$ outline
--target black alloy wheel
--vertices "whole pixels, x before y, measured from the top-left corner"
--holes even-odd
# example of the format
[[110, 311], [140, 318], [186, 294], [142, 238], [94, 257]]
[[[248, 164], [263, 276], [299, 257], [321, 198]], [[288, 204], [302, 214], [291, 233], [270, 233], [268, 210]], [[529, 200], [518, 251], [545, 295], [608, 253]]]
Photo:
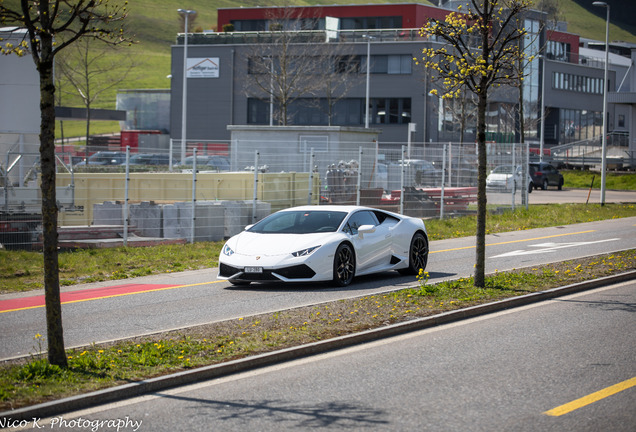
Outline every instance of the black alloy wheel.
[[420, 270], [424, 270], [426, 267], [428, 259], [429, 247], [427, 238], [421, 232], [417, 232], [412, 238], [409, 251], [409, 267], [405, 269], [400, 269], [399, 272], [405, 275], [418, 275]]
[[343, 243], [337, 248], [334, 259], [333, 272], [333, 280], [336, 285], [342, 287], [349, 285], [352, 281], [355, 274], [355, 258], [353, 250], [349, 244]]

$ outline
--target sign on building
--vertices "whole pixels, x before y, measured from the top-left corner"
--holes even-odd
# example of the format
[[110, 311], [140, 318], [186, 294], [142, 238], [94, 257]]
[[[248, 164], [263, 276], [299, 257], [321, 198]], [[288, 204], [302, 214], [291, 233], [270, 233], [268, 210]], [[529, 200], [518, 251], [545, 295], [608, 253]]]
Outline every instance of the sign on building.
[[213, 58], [187, 58], [187, 78], [219, 78], [219, 66], [220, 62], [218, 57]]

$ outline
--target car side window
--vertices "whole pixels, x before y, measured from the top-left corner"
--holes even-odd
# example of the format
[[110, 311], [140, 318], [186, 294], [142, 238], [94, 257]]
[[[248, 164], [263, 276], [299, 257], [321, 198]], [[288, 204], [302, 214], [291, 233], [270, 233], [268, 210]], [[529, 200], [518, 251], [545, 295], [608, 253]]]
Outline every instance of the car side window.
[[377, 217], [371, 211], [363, 210], [355, 213], [351, 216], [344, 228], [344, 231], [352, 235], [356, 235], [360, 226], [366, 225], [370, 225], [377, 226], [379, 223]]

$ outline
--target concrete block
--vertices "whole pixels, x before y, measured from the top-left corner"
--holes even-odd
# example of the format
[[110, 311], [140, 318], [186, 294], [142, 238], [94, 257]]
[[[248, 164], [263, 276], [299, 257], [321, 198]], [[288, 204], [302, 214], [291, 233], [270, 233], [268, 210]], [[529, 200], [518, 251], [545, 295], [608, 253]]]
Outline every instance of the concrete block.
[[119, 202], [106, 201], [100, 204], [93, 204], [93, 225], [123, 225], [124, 220], [123, 215], [123, 204]]
[[129, 214], [130, 224], [136, 227], [137, 234], [144, 237], [155, 237], [159, 238], [163, 237], [162, 206], [157, 205], [152, 202], [146, 201], [130, 205], [129, 210]]
[[163, 206], [163, 238], [183, 238], [190, 239], [190, 234], [191, 220], [192, 214], [191, 203], [177, 202], [173, 204], [167, 204]]

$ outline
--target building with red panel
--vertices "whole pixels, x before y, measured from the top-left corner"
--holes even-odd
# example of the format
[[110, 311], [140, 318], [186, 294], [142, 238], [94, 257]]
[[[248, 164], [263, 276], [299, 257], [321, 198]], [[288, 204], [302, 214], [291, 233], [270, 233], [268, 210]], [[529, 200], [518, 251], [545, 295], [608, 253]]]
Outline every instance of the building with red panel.
[[[422, 49], [441, 43], [419, 36], [419, 29], [430, 19], [444, 19], [452, 10], [414, 3], [404, 4], [347, 5], [292, 7], [256, 7], [222, 8], [218, 10], [218, 33], [192, 34], [188, 43], [188, 59], [213, 59], [218, 68], [216, 75], [188, 79], [187, 139], [229, 139], [228, 125], [265, 125], [280, 124], [280, 117], [274, 118], [279, 107], [275, 102], [248, 90], [245, 83], [259, 74], [268, 74], [267, 70], [257, 71], [258, 59], [277, 57], [274, 46], [281, 43], [273, 36], [292, 31], [297, 39], [291, 45], [316, 47], [310, 54], [318, 58], [326, 45], [334, 50], [344, 48], [356, 65], [328, 116], [323, 108], [330, 103], [324, 96], [300, 95], [285, 109], [291, 112], [286, 124], [313, 126], [317, 125], [364, 126], [367, 121], [370, 126], [381, 130], [380, 146], [406, 142], [408, 138], [421, 143], [457, 141], [475, 142], [475, 117], [469, 115], [466, 123], [458, 121], [453, 101], [441, 100], [429, 94], [438, 84], [422, 66], [416, 66], [413, 59], [421, 56]], [[562, 31], [547, 30], [545, 13], [530, 10], [524, 18], [524, 26], [529, 33], [524, 50], [537, 58], [528, 68], [523, 88], [525, 141], [539, 145], [542, 128], [546, 147], [594, 138], [601, 135], [603, 104], [602, 85], [604, 65], [588, 61], [579, 54], [579, 36]], [[493, 93], [488, 111], [488, 140], [496, 142], [521, 142], [518, 129], [519, 89], [507, 88]], [[172, 49], [171, 137], [180, 139], [184, 39], [181, 34]], [[610, 72], [608, 88], [615, 89], [617, 80], [616, 73]], [[371, 84], [365, 88], [365, 76]]]
[[[324, 24], [324, 17], [336, 17], [340, 19], [341, 24], [340, 28], [344, 30], [390, 28], [420, 28], [430, 19], [443, 19], [449, 14], [449, 10], [421, 4], [370, 4], [368, 5], [342, 5], [291, 7], [283, 9], [279, 7], [227, 8], [218, 9], [217, 29], [221, 30], [228, 24], [232, 24], [235, 31], [267, 31], [272, 18], [280, 15], [282, 9], [289, 18], [308, 22], [317, 21]], [[321, 29], [319, 25], [313, 29]]]

